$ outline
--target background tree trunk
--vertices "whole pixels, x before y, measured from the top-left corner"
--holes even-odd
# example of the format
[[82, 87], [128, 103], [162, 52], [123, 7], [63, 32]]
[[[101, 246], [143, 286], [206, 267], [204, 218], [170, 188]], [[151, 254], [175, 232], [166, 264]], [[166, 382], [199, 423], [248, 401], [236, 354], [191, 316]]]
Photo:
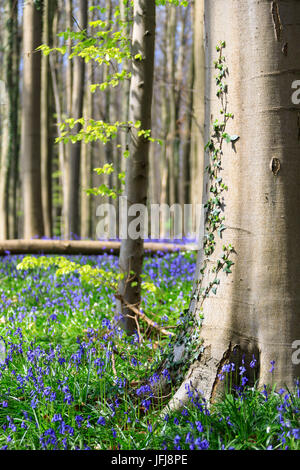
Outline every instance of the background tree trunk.
[[[84, 239], [90, 238], [92, 233], [92, 223], [91, 219], [92, 215], [91, 210], [91, 197], [84, 191], [92, 186], [92, 175], [93, 167], [92, 169], [93, 153], [93, 142], [86, 144], [82, 141], [81, 183], [81, 238]], [[94, 108], [93, 95], [90, 90], [90, 85], [94, 83], [94, 68], [93, 61], [90, 61], [87, 65], [87, 86], [85, 90], [85, 100], [84, 109], [85, 119], [91, 119], [94, 114]], [[89, 11], [89, 22], [94, 20], [94, 13]]]
[[40, 237], [44, 235], [42, 206], [41, 193], [41, 155], [40, 151], [41, 141], [40, 129], [41, 119], [41, 53], [34, 50], [42, 44], [42, 15], [41, 6], [32, 0], [28, 0], [25, 4], [23, 18], [24, 31], [23, 48], [23, 95], [22, 118], [22, 139], [21, 146], [23, 182], [24, 218], [24, 238]]
[[[142, 130], [151, 129], [151, 114], [153, 83], [155, 36], [155, 0], [134, 0], [134, 17], [132, 43], [133, 57], [140, 53], [141, 57], [133, 60], [133, 65], [130, 92], [130, 121], [135, 122], [140, 121]], [[127, 197], [128, 209], [134, 204], [147, 205], [148, 180], [149, 140], [138, 136], [138, 130], [132, 127], [130, 142], [130, 156], [127, 160], [126, 173], [125, 193]], [[140, 295], [141, 275], [144, 251], [142, 233], [143, 227], [141, 227], [141, 237], [135, 240], [128, 235], [128, 226], [135, 217], [128, 216], [127, 238], [122, 240], [120, 255], [120, 269], [125, 275], [124, 280], [120, 282], [119, 293], [128, 303], [136, 305], [140, 303]], [[118, 311], [123, 313], [122, 326], [129, 333], [133, 333], [136, 329], [135, 320], [126, 316], [132, 316], [132, 312], [119, 303]], [[133, 275], [128, 274], [132, 271]]]
[[[54, 139], [51, 131], [52, 115], [52, 97], [51, 76], [49, 64], [49, 56], [42, 55], [42, 85], [41, 108], [41, 167], [42, 189], [42, 200], [45, 236], [51, 239], [52, 233], [52, 148], [52, 139]], [[52, 46], [52, 27], [55, 7], [55, 0], [44, 0], [43, 9], [43, 43]]]
[[[69, 238], [80, 236], [80, 214], [79, 195], [80, 171], [81, 141], [74, 143], [75, 144], [70, 143], [69, 182], [69, 210], [68, 215], [69, 219], [68, 224], [68, 232]], [[85, 61], [79, 57], [74, 57], [73, 78], [72, 103], [72, 110], [71, 117], [75, 119], [81, 118], [83, 113], [84, 82], [85, 72]], [[88, 0], [81, 0], [80, 3], [79, 12], [77, 21], [81, 29], [84, 30], [87, 28], [87, 14]], [[80, 125], [74, 125], [74, 133], [77, 134], [80, 129]]]
[[[300, 5], [298, 1], [258, 2], [251, 0], [206, 1], [207, 105], [206, 118], [214, 120], [220, 116], [220, 102], [215, 95], [215, 69], [211, 66], [218, 57], [214, 47], [221, 39], [227, 41], [224, 53], [229, 70], [228, 85], [228, 111], [234, 113], [234, 119], [230, 121], [227, 132], [241, 136], [236, 146], [226, 145], [223, 150], [221, 177], [228, 187], [222, 206], [225, 211], [227, 229], [223, 233], [223, 240], [218, 238], [214, 255], [210, 257], [202, 282], [199, 270], [190, 310], [195, 317], [204, 316], [201, 332], [203, 342], [198, 361], [194, 362], [170, 406], [178, 406], [178, 400], [186, 398], [185, 383], [190, 383], [212, 401], [223, 388], [218, 376], [225, 362], [235, 362], [237, 371], [243, 358], [247, 369], [254, 353], [257, 361], [255, 374], [260, 386], [273, 382], [280, 386], [292, 386], [295, 378], [300, 376], [300, 365], [292, 361], [293, 342], [300, 339], [300, 293], [299, 288], [300, 266], [300, 213], [299, 109], [291, 102], [291, 85], [300, 75], [299, 55], [300, 51]], [[212, 269], [222, 251], [222, 245], [233, 244], [235, 251], [231, 275], [221, 271], [219, 275], [220, 283], [215, 296], [212, 292], [202, 303], [200, 287], [205, 288], [215, 276]], [[275, 370], [270, 374], [270, 361], [275, 361]], [[286, 49], [289, 38], [293, 38], [293, 47]], [[199, 251], [199, 267], [204, 254]]]
[[[193, 98], [193, 110], [192, 108], [193, 117], [191, 135], [191, 165], [190, 198], [193, 205], [202, 203], [202, 191], [203, 187], [202, 183], [204, 170], [204, 160], [205, 134], [205, 104], [204, 100], [205, 92], [205, 62], [204, 39], [204, 0], [195, 0], [193, 11], [194, 33], [193, 49], [194, 73]], [[193, 232], [197, 228], [193, 226]], [[206, 124], [209, 126], [209, 119]]]
[[9, 218], [9, 236], [12, 238], [17, 238], [18, 234], [18, 209], [20, 190], [19, 159], [20, 137], [19, 121], [20, 99], [20, 90], [19, 86], [20, 78], [20, 53], [22, 32], [20, 32], [19, 17], [19, 1], [16, 0], [11, 2], [14, 8], [12, 14], [12, 39], [13, 43], [12, 58], [12, 87], [10, 91], [11, 111], [10, 123], [11, 127], [10, 134], [10, 143], [11, 149], [9, 194], [10, 201]]
[[19, 87], [18, 74], [19, 64], [18, 41], [18, 2], [11, 0], [7, 4], [4, 17], [5, 26], [4, 43], [4, 75], [3, 77], [6, 88], [6, 92], [4, 97], [4, 101], [0, 103], [2, 118], [1, 154], [0, 167], [0, 238], [5, 239], [9, 238], [10, 234], [15, 235], [15, 229], [12, 215], [16, 215], [15, 206], [16, 196], [13, 191], [14, 185], [14, 177], [18, 178], [18, 173], [13, 170], [18, 161], [18, 107]]

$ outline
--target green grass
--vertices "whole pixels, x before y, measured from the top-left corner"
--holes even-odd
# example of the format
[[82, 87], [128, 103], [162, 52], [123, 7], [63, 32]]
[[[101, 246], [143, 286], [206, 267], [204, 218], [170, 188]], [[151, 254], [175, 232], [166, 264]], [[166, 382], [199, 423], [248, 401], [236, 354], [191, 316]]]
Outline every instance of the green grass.
[[[121, 449], [125, 450], [164, 449], [299, 449], [299, 387], [292, 391], [269, 391], [267, 396], [259, 390], [243, 387], [208, 409], [200, 394], [191, 393], [188, 406], [167, 416], [161, 416], [168, 399], [163, 399], [159, 390], [151, 388], [158, 380], [157, 369], [172, 339], [140, 321], [141, 336], [128, 337], [114, 326], [115, 300], [113, 289], [103, 283], [97, 286], [85, 282], [74, 272], [56, 278], [54, 266], [18, 272], [16, 267], [21, 258], [6, 256], [0, 264], [0, 337], [6, 350], [5, 361], [0, 367], [0, 449]], [[195, 267], [195, 256], [187, 253], [145, 258], [144, 281], [155, 284], [157, 290], [144, 295], [142, 307], [147, 316], [173, 333], [182, 320], [182, 313], [188, 306]], [[117, 258], [104, 255], [97, 257], [72, 257], [76, 262], [98, 266], [110, 273], [117, 272]]]

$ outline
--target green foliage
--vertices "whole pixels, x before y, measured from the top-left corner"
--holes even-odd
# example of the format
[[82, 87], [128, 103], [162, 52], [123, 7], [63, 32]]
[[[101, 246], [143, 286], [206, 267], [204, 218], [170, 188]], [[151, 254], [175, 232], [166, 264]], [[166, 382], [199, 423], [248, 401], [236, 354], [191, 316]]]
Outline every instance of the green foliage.
[[[67, 59], [71, 60], [76, 57], [81, 57], [87, 63], [92, 60], [96, 65], [106, 67], [107, 71], [105, 82], [90, 84], [90, 92], [93, 93], [105, 91], [108, 87], [116, 87], [126, 80], [130, 80], [131, 74], [126, 65], [134, 60], [143, 60], [141, 54], [131, 55], [131, 40], [128, 36], [128, 25], [132, 26], [132, 20], [124, 21], [120, 19], [120, 7], [115, 5], [113, 20], [108, 22], [107, 18], [94, 20], [89, 23], [92, 35], [85, 30], [74, 32], [69, 29], [57, 35], [65, 42], [71, 40], [71, 53]], [[76, 120], [69, 116], [60, 126], [61, 134], [56, 140], [56, 144], [61, 142], [65, 144], [83, 141], [87, 144], [99, 140], [105, 144], [116, 138], [120, 131], [132, 132], [133, 129], [139, 129], [136, 137], [146, 139], [153, 143], [162, 144], [162, 140], [151, 137], [151, 130], [141, 129], [141, 122], [121, 122], [109, 123], [99, 120], [81, 118]], [[91, 195], [99, 195], [115, 198], [123, 191], [110, 188], [104, 183], [97, 188], [91, 188], [86, 192]], [[55, 51], [63, 55], [67, 53], [68, 49], [66, 44], [53, 48], [44, 44], [37, 48], [46, 56]], [[158, 6], [168, 3], [187, 6], [188, 2], [173, 0], [157, 1]], [[106, 8], [98, 6], [92, 6], [89, 11], [97, 10], [102, 16], [107, 14]], [[124, 0], [124, 4], [130, 12], [132, 6], [132, 2]], [[124, 149], [123, 154], [124, 158], [129, 158], [129, 151]], [[123, 181], [122, 176], [118, 175], [120, 180]]]
[[[272, 390], [242, 387], [233, 393], [226, 392], [225, 397], [208, 407], [200, 393], [188, 389], [190, 400], [184, 409], [162, 417], [162, 409], [173, 392], [166, 397], [158, 387], [153, 394], [136, 393], [146, 384], [153, 383], [157, 369], [162, 360], [162, 351], [170, 348], [169, 338], [140, 324], [142, 341], [116, 332], [112, 326], [115, 306], [113, 292], [104, 278], [98, 284], [99, 276], [95, 276], [96, 283], [90, 281], [90, 270], [100, 269], [113, 280], [118, 268], [113, 256], [89, 257], [62, 258], [46, 257], [27, 258], [7, 257], [1, 266], [1, 303], [0, 336], [7, 344], [7, 362], [1, 366], [0, 389], [0, 447], [15, 450], [38, 450], [48, 441], [47, 448], [67, 449], [111, 449], [119, 445], [121, 450], [167, 449], [172, 450], [207, 449], [300, 449], [299, 418], [300, 397], [299, 386], [292, 390]], [[171, 254], [161, 258], [146, 258], [144, 262], [143, 279], [145, 289], [141, 308], [158, 324], [175, 331], [181, 320], [180, 313], [188, 306], [193, 277], [187, 278], [187, 274], [196, 261], [194, 253]], [[150, 292], [153, 276], [160, 283], [154, 292]], [[26, 270], [16, 270], [16, 265], [20, 263]], [[175, 269], [179, 277], [173, 282]], [[230, 375], [224, 383], [231, 383]], [[85, 282], [85, 270], [89, 274]], [[62, 270], [57, 276], [57, 267]], [[148, 400], [152, 401], [148, 410]]]

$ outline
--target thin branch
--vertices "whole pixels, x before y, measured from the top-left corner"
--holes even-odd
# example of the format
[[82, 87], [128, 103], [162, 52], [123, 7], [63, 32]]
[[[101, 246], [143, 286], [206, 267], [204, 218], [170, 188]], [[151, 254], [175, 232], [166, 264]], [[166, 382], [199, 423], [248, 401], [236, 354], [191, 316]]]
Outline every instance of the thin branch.
[[146, 322], [148, 325], [164, 334], [168, 336], [175, 336], [175, 334], [169, 331], [168, 331], [162, 327], [158, 326], [155, 322], [150, 319], [135, 306], [126, 301], [123, 296], [119, 294], [115, 294], [115, 297], [119, 300], [129, 309], [136, 315]]

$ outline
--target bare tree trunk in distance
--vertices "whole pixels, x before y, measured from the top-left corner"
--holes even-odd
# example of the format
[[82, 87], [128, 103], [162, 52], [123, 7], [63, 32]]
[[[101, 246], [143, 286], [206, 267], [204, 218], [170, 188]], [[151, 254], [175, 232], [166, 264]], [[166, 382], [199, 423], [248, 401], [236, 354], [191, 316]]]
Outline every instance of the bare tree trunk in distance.
[[10, 40], [11, 34], [11, 22], [10, 20], [11, 10], [9, 5], [4, 13], [4, 19], [5, 29], [3, 37], [4, 60], [3, 60], [5, 67], [5, 80], [1, 85], [0, 107], [1, 127], [0, 165], [0, 239], [4, 240], [8, 238], [8, 204], [7, 191], [9, 172], [9, 162], [10, 158], [9, 149], [9, 130], [10, 124], [9, 119], [10, 115], [9, 96], [9, 87], [11, 84], [8, 80], [12, 71], [10, 66], [11, 64], [12, 53]]
[[12, 45], [12, 88], [10, 97], [11, 103], [11, 115], [10, 120], [11, 124], [10, 139], [10, 149], [11, 155], [10, 166], [9, 199], [10, 197], [9, 212], [9, 236], [15, 239], [18, 235], [18, 215], [17, 210], [18, 202], [18, 198], [20, 190], [19, 177], [19, 151], [20, 147], [19, 116], [19, 112], [20, 108], [19, 104], [20, 98], [20, 56], [21, 34], [18, 21], [19, 15], [19, 0], [11, 0], [10, 3], [13, 4], [12, 19], [12, 32], [11, 30], [13, 44]]
[[[81, 141], [74, 143], [75, 144], [70, 143], [69, 179], [68, 216], [68, 237], [80, 236], [80, 207], [79, 200], [80, 168], [81, 146]], [[84, 80], [85, 74], [85, 60], [79, 57], [74, 57], [73, 78], [72, 105], [72, 118], [77, 119], [81, 118], [83, 113]], [[88, 0], [81, 0], [79, 10], [78, 19], [77, 19], [79, 26], [83, 30], [87, 28], [87, 14]], [[74, 130], [74, 134], [78, 133], [80, 129], [80, 125], [75, 125]]]
[[4, 14], [5, 30], [3, 35], [4, 39], [4, 80], [6, 87], [6, 92], [5, 99], [0, 103], [2, 118], [1, 152], [0, 169], [0, 239], [7, 239], [10, 235], [14, 236], [15, 232], [14, 228], [15, 224], [13, 217], [16, 217], [15, 205], [16, 197], [14, 190], [15, 183], [14, 178], [18, 179], [18, 172], [14, 171], [18, 163], [18, 151], [19, 147], [18, 128], [18, 106], [19, 90], [18, 71], [19, 67], [18, 26], [18, 2], [12, 0], [8, 0]]
[[[63, 182], [64, 182], [63, 187], [62, 222], [62, 234], [65, 239], [70, 238], [69, 229], [69, 207], [70, 185], [70, 157], [71, 145], [65, 147], [64, 165], [61, 167]], [[66, 111], [67, 117], [72, 117], [72, 101], [73, 79], [73, 60], [68, 60], [66, 67]], [[73, 0], [66, 0], [66, 26], [71, 32], [73, 28]], [[72, 49], [72, 41], [69, 37], [67, 46], [68, 54], [70, 56]]]
[[24, 5], [23, 22], [24, 27], [23, 42], [23, 94], [22, 117], [21, 155], [22, 159], [23, 185], [24, 219], [24, 238], [40, 237], [44, 235], [42, 206], [41, 191], [41, 154], [40, 150], [41, 140], [40, 130], [41, 118], [41, 53], [34, 50], [42, 44], [42, 14], [41, 7], [32, 0], [28, 0]]
[[[51, 89], [51, 77], [49, 63], [49, 56], [42, 55], [42, 85], [41, 108], [41, 167], [42, 189], [42, 199], [45, 235], [45, 236], [51, 239], [52, 233], [52, 144], [52, 135], [50, 127], [51, 123], [51, 100], [52, 96]], [[54, 9], [56, 8], [55, 0], [44, 0], [43, 9], [43, 43], [52, 46], [52, 26]]]
[[[154, 54], [155, 44], [155, 15], [156, 11], [155, 0], [134, 0], [132, 47], [133, 51], [133, 57], [137, 56], [133, 61], [133, 65], [130, 92], [130, 121], [141, 121], [141, 129], [147, 130], [151, 128], [151, 113], [153, 86]], [[131, 156], [127, 159], [126, 172], [125, 193], [127, 197], [128, 211], [133, 204], [140, 204], [146, 206], [147, 202], [148, 186], [149, 140], [138, 136], [138, 130], [132, 127], [129, 148]], [[119, 285], [119, 294], [130, 304], [136, 305], [140, 303], [141, 274], [143, 261], [144, 247], [142, 231], [144, 227], [140, 227], [141, 231], [140, 238], [132, 239], [128, 234], [129, 223], [136, 217], [129, 215], [126, 230], [128, 235], [122, 241], [120, 255], [120, 270], [125, 276]], [[118, 303], [118, 312], [122, 314], [121, 324], [127, 333], [132, 334], [136, 329], [135, 319], [127, 317], [133, 313], [121, 303]], [[140, 54], [141, 58], [136, 55]]]
[[[193, 116], [191, 142], [191, 173], [190, 198], [193, 205], [201, 204], [202, 198], [202, 185], [204, 170], [204, 157], [205, 137], [204, 133], [205, 105], [204, 101], [205, 93], [205, 62], [204, 39], [204, 0], [196, 0], [192, 7], [194, 38], [193, 54], [194, 68], [193, 103]], [[193, 226], [193, 232], [197, 228]]]
[[[215, 47], [222, 39], [227, 43], [223, 52], [229, 72], [226, 82], [228, 86], [228, 111], [234, 113], [234, 119], [230, 120], [227, 133], [241, 137], [235, 146], [224, 145], [221, 176], [228, 189], [224, 194], [224, 208], [227, 228], [222, 238], [216, 237], [216, 248], [203, 275], [202, 288], [216, 275], [211, 271], [223, 250], [222, 246], [231, 243], [234, 249], [232, 273], [227, 275], [222, 269], [219, 274], [220, 284], [216, 293], [205, 298], [202, 306], [199, 280], [202, 276], [199, 271], [189, 311], [197, 318], [202, 313], [204, 318], [200, 332], [202, 349], [169, 407], [178, 406], [180, 400], [186, 401], [185, 384], [189, 383], [202, 392], [207, 399], [214, 400], [223, 389], [218, 375], [226, 362], [235, 362], [237, 371], [243, 357], [247, 369], [254, 353], [257, 363], [254, 376], [260, 386], [273, 383], [280, 387], [293, 386], [296, 378], [300, 376], [300, 364], [293, 360], [293, 342], [300, 339], [300, 293], [299, 289], [300, 267], [300, 208], [299, 107], [292, 102], [292, 83], [300, 77], [300, 3], [296, 1], [258, 2], [254, 0], [217, 0], [206, 2], [205, 16], [207, 36], [206, 48], [207, 58], [207, 122], [220, 117], [220, 101], [216, 96], [214, 60], [218, 59]], [[204, 255], [199, 251], [199, 266]], [[271, 361], [276, 361], [271, 374]]]

